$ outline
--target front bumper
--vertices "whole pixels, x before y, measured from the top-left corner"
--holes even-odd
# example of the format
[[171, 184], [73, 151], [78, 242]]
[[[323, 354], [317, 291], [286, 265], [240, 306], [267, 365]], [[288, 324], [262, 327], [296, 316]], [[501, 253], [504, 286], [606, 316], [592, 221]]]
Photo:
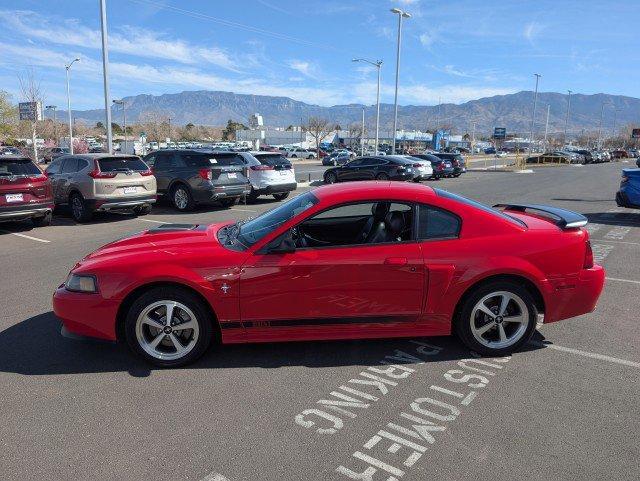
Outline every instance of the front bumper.
[[111, 341], [116, 341], [116, 317], [119, 304], [118, 300], [105, 299], [98, 293], [92, 294], [67, 291], [62, 284], [54, 293], [52, 302], [54, 314], [61, 321], [66, 332], [75, 336], [95, 338]]
[[53, 208], [53, 203], [47, 203], [45, 204], [27, 204], [11, 206], [4, 206], [0, 208], [0, 221], [6, 221], [21, 220], [31, 218], [44, 216], [52, 212]]
[[577, 276], [558, 279], [550, 279], [546, 281], [545, 290], [545, 299], [546, 307], [544, 319], [544, 323], [550, 323], [574, 317], [593, 312], [604, 287], [606, 273], [604, 268], [598, 264], [591, 268], [581, 270]]

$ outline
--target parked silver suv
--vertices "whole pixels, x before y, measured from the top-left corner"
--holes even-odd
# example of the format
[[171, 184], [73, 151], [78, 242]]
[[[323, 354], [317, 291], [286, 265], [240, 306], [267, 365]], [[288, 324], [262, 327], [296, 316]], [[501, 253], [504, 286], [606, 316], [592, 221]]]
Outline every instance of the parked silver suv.
[[111, 155], [103, 153], [92, 154], [68, 155], [54, 160], [45, 171], [52, 183], [55, 205], [68, 204], [71, 208], [71, 212], [74, 219], [79, 222], [89, 221], [95, 211], [131, 210], [138, 215], [144, 215], [150, 212], [152, 204], [156, 202], [156, 179], [147, 165], [138, 156], [118, 155]]

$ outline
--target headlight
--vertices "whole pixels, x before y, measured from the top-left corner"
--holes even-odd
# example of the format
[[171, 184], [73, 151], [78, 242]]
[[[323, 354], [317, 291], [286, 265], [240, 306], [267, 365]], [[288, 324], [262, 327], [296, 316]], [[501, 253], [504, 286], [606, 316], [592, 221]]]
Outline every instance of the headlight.
[[70, 291], [78, 292], [93, 293], [97, 292], [97, 286], [95, 277], [91, 275], [82, 275], [70, 273], [65, 283], [65, 288]]

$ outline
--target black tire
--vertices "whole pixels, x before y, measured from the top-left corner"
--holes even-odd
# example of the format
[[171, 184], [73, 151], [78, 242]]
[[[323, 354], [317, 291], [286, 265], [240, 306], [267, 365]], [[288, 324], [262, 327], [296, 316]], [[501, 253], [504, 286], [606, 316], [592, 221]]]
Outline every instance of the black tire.
[[218, 201], [223, 208], [229, 208], [236, 204], [238, 202], [238, 198], [236, 197], [232, 197], [234, 198], [224, 198]]
[[43, 227], [48, 226], [51, 224], [52, 220], [52, 214], [53, 213], [49, 212], [44, 215], [44, 216], [32, 218], [32, 222], [35, 227]]
[[246, 197], [246, 199], [248, 203], [252, 203], [256, 202], [256, 201], [259, 196], [255, 191], [253, 188], [252, 188], [250, 192]]
[[[188, 290], [177, 287], [156, 287], [144, 293], [134, 301], [126, 314], [125, 323], [125, 340], [133, 352], [148, 362], [161, 367], [177, 367], [193, 362], [203, 355], [211, 343], [214, 332], [210, 310], [197, 296]], [[162, 300], [175, 301], [189, 308], [195, 316], [199, 331], [198, 338], [193, 348], [181, 358], [171, 360], [154, 357], [144, 350], [137, 338], [136, 326], [138, 317], [149, 305]]]
[[295, 154], [291, 155], [291, 158], [297, 158], [297, 156], [298, 155]]
[[453, 177], [455, 178], [460, 177], [461, 174], [459, 172], [458, 174], [454, 174]]
[[279, 193], [273, 194], [274, 199], [277, 201], [281, 201], [285, 199], [289, 196], [289, 192], [285, 192], [283, 193]]
[[338, 181], [337, 176], [334, 172], [328, 172], [324, 174], [324, 183], [327, 184], [333, 184], [337, 182]]
[[171, 189], [171, 201], [174, 207], [178, 210], [184, 212], [192, 210], [195, 206], [195, 204], [189, 188], [182, 184], [175, 184]]
[[87, 204], [81, 194], [77, 192], [75, 192], [70, 195], [69, 200], [69, 204], [71, 212], [73, 219], [77, 222], [82, 223], [90, 221], [93, 215], [93, 212]]
[[385, 173], [380, 173], [376, 175], [375, 179], [379, 181], [385, 181], [389, 180], [389, 176]]
[[133, 209], [133, 213], [137, 216], [142, 216], [146, 215], [150, 213], [152, 208], [150, 205], [145, 205], [141, 206], [138, 206]]
[[[472, 350], [484, 355], [495, 356], [501, 356], [517, 350], [521, 346], [529, 341], [536, 328], [538, 312], [533, 298], [529, 291], [521, 285], [511, 281], [496, 281], [480, 285], [466, 295], [454, 321], [454, 329], [456, 334], [466, 346]], [[479, 342], [473, 334], [472, 325], [478, 321], [471, 317], [475, 307], [483, 298], [495, 292], [506, 292], [516, 296], [524, 303], [527, 315], [526, 327], [520, 337], [514, 342], [506, 347], [494, 348]], [[513, 328], [518, 330], [518, 324]], [[492, 323], [497, 326], [497, 321]], [[500, 323], [504, 322], [500, 318]]]

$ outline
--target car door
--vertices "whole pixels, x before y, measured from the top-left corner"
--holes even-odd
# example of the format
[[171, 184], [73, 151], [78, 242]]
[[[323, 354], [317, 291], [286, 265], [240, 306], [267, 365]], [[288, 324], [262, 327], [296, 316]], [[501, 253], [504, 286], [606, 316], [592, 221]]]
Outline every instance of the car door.
[[63, 159], [57, 159], [52, 162], [46, 169], [45, 173], [50, 180], [51, 184], [55, 203], [59, 203], [61, 200], [58, 191], [61, 177], [60, 176], [60, 171], [63, 163]]
[[343, 165], [339, 170], [338, 177], [340, 181], [344, 181], [359, 180], [359, 169], [364, 159], [355, 159]]
[[57, 197], [60, 203], [64, 203], [68, 201], [69, 191], [73, 178], [74, 173], [78, 171], [78, 159], [74, 157], [66, 157], [59, 174], [56, 176], [58, 177], [57, 184]]
[[[321, 247], [301, 247], [290, 253], [271, 253], [259, 250], [248, 259], [241, 269], [240, 286], [240, 305], [242, 322], [246, 329], [249, 340], [288, 340], [399, 336], [411, 335], [422, 312], [425, 294], [425, 272], [420, 244], [413, 238], [413, 205], [390, 203], [390, 210], [404, 213], [409, 231], [407, 240], [366, 244], [351, 240], [355, 230], [341, 242], [336, 238]], [[339, 231], [341, 226], [365, 225], [374, 210], [375, 201], [337, 206], [313, 216], [296, 226], [299, 232], [312, 224], [324, 224], [329, 239]], [[343, 244], [346, 238], [352, 243]]]
[[153, 161], [151, 163], [147, 162], [152, 169], [156, 178], [157, 186], [157, 192], [160, 194], [166, 194], [170, 182], [172, 178], [169, 172], [171, 159], [173, 155], [171, 152], [155, 152]]

